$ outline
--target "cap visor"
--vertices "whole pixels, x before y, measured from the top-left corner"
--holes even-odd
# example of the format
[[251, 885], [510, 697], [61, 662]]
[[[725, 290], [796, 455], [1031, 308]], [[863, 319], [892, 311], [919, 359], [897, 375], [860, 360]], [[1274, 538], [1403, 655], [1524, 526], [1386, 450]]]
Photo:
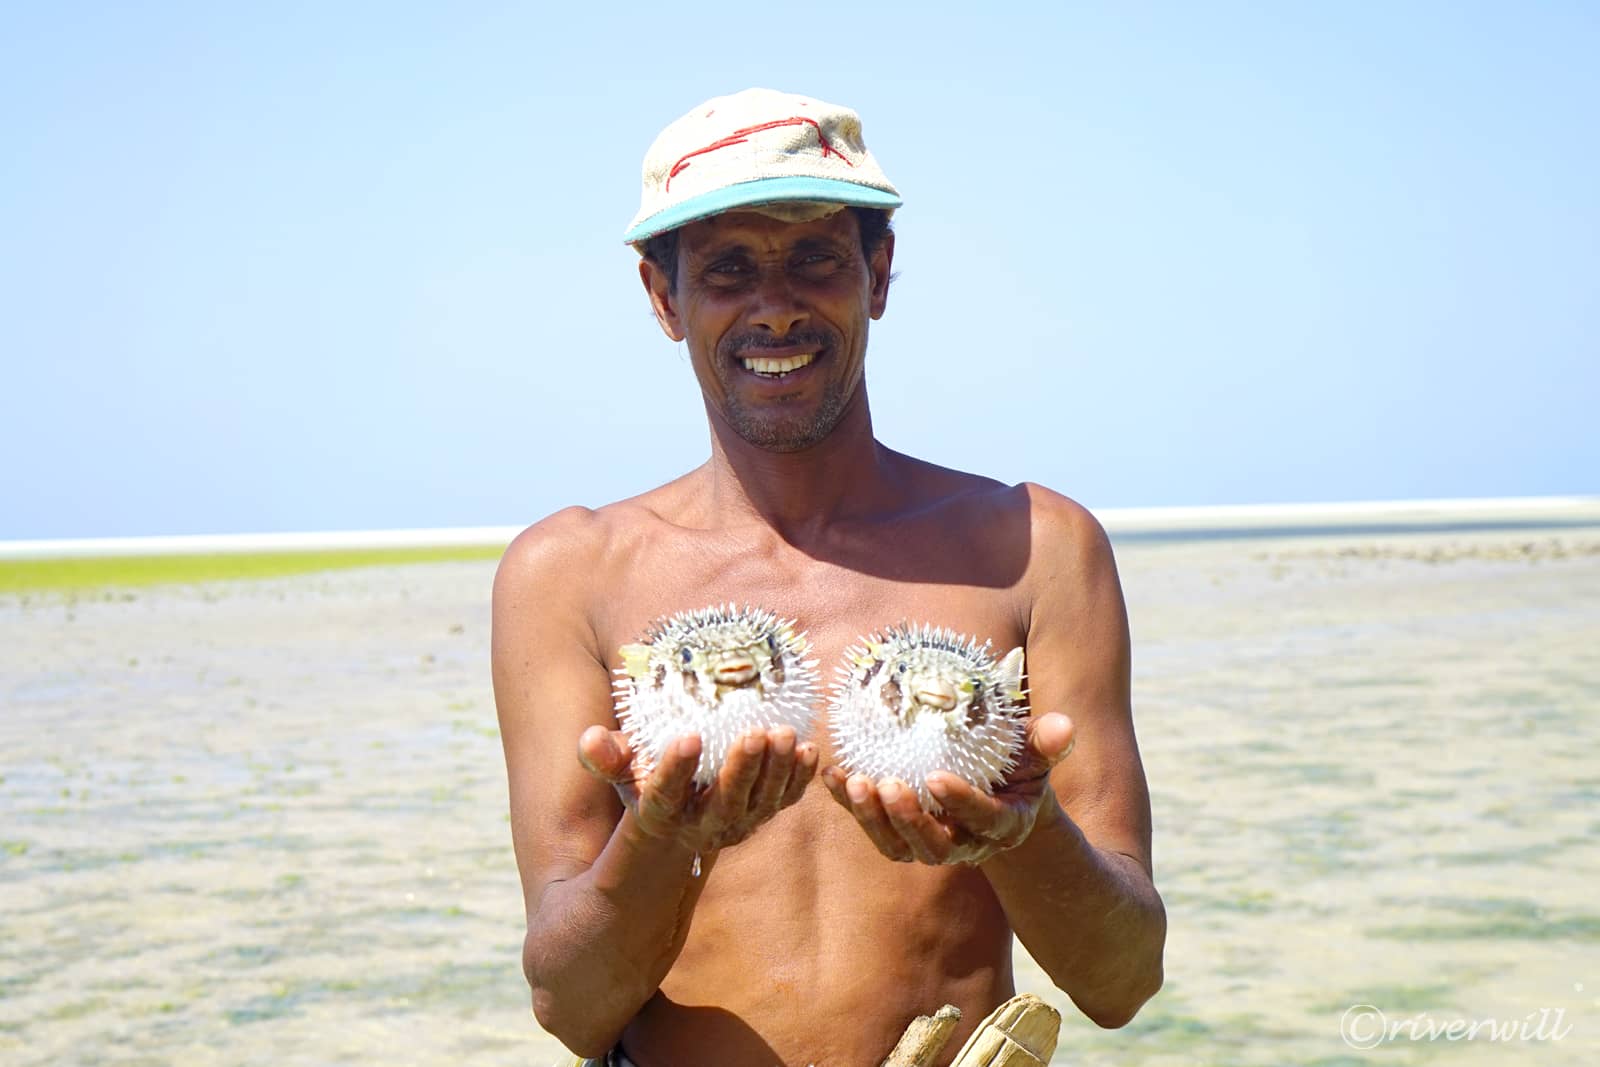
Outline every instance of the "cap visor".
[[661, 211], [632, 226], [624, 236], [625, 243], [634, 244], [694, 221], [741, 208], [770, 203], [809, 201], [891, 210], [902, 205], [902, 200], [895, 194], [871, 187], [833, 179], [791, 176], [760, 179], [737, 184], [708, 192]]

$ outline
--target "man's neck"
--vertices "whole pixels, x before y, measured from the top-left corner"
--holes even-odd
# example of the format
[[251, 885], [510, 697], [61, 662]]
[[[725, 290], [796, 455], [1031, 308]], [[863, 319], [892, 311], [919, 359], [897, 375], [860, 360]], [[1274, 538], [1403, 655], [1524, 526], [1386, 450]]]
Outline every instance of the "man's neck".
[[863, 387], [829, 436], [811, 447], [795, 452], [772, 452], [746, 442], [722, 418], [710, 412], [712, 451], [709, 463], [711, 521], [717, 525], [731, 525], [756, 520], [763, 522], [792, 544], [810, 540], [839, 519], [857, 518], [891, 509], [905, 490], [891, 470], [894, 455], [873, 438], [870, 414]]

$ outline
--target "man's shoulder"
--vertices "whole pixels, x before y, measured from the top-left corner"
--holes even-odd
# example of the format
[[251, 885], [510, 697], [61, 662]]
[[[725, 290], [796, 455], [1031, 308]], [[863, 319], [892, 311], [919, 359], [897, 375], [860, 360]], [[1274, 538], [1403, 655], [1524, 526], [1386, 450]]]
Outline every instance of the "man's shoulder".
[[1076, 542], [1098, 543], [1105, 542], [1106, 535], [1102, 525], [1089, 509], [1070, 497], [1040, 484], [1025, 481], [1012, 488], [1025, 496], [1036, 531], [1043, 534]]
[[658, 518], [637, 497], [598, 507], [570, 506], [557, 511], [526, 528], [513, 539], [502, 556], [496, 582], [549, 581], [593, 576], [606, 560], [625, 550], [628, 542], [642, 535], [641, 528]]
[[1030, 537], [1029, 559], [1022, 584], [1033, 604], [1032, 615], [1036, 625], [1049, 620], [1065, 621], [1065, 629], [1081, 628], [1100, 625], [1096, 620], [1121, 618], [1121, 592], [1114, 552], [1105, 528], [1086, 507], [1069, 497], [1039, 484], [1023, 481], [1016, 488], [1025, 495], [1029, 515]]
[[1017, 538], [1026, 538], [1030, 573], [1047, 576], [1067, 571], [1082, 573], [1115, 566], [1108, 534], [1090, 510], [1072, 498], [1036, 482], [1025, 481], [1010, 485], [986, 477], [949, 472], [960, 477], [951, 481], [943, 505], [969, 516], [984, 530], [1013, 529]]
[[566, 586], [569, 576], [584, 569], [603, 545], [603, 533], [597, 514], [591, 509], [574, 506], [555, 512], [526, 528], [512, 540], [502, 555], [494, 578], [493, 598], [497, 615], [503, 610], [520, 608], [532, 601], [548, 602]]
[[918, 480], [937, 504], [983, 513], [988, 520], [1004, 513], [1027, 518], [1036, 542], [1046, 542], [1053, 546], [1075, 546], [1082, 550], [1096, 551], [1109, 545], [1103, 527], [1088, 509], [1068, 496], [1035, 482], [1006, 483], [991, 477], [945, 467], [907, 456], [918, 472]]
[[611, 561], [628, 558], [650, 539], [660, 535], [664, 528], [678, 525], [679, 515], [694, 498], [701, 470], [697, 469], [645, 492], [597, 507], [569, 506], [556, 511], [523, 530], [509, 545], [501, 560], [496, 585], [533, 579], [543, 582], [582, 580], [589, 583], [605, 572]]
[[1070, 497], [1037, 483], [1021, 482], [1015, 488], [1026, 502], [1031, 530], [1032, 553], [1036, 568], [1058, 574], [1064, 570], [1081, 573], [1116, 567], [1110, 540], [1102, 525], [1089, 509]]

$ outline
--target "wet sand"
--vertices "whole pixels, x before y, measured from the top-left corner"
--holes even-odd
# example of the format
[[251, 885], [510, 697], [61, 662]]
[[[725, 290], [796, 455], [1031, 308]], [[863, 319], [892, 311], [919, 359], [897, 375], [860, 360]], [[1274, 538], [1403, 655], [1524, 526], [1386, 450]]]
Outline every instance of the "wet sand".
[[[0, 596], [0, 1062], [11, 1064], [547, 1064], [560, 1050], [533, 1025], [518, 967], [522, 922], [487, 665], [489, 563], [439, 563], [121, 593]], [[1118, 549], [1135, 632], [1136, 714], [1155, 807], [1157, 879], [1170, 913], [1166, 988], [1125, 1031], [1098, 1032], [1022, 958], [1018, 982], [1066, 1010], [1058, 1064], [1590, 1064], [1600, 1053], [1600, 732], [1600, 530], [1132, 544]], [[1559, 1042], [1396, 1041], [1364, 1053], [1340, 1040], [1340, 1016], [1358, 1001], [1403, 1018], [1517, 1020], [1561, 1008], [1571, 1032]]]

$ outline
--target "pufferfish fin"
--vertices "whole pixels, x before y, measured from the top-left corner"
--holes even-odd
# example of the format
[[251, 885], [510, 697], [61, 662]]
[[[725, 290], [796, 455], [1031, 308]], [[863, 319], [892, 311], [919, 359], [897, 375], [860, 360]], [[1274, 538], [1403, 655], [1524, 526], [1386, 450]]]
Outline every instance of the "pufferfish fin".
[[1016, 647], [1006, 654], [998, 665], [999, 679], [1007, 696], [1014, 701], [1021, 701], [1025, 695], [1021, 686], [1024, 664], [1024, 648]]
[[649, 673], [649, 658], [651, 651], [651, 646], [644, 644], [624, 644], [619, 650], [623, 663], [623, 671], [628, 676], [636, 680], [641, 679]]

